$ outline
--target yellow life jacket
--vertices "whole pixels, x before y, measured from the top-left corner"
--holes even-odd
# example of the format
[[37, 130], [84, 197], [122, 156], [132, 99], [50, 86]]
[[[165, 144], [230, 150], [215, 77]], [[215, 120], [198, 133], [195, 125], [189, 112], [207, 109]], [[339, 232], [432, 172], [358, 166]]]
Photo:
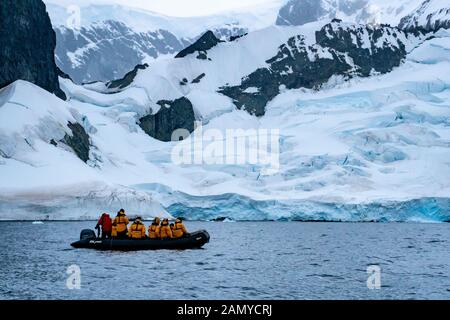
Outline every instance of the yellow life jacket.
[[155, 224], [151, 224], [149, 227], [148, 232], [149, 230], [148, 235], [150, 239], [155, 239], [160, 237], [160, 226]]
[[175, 238], [179, 238], [186, 234], [187, 232], [186, 228], [185, 227], [181, 221], [177, 222], [175, 222], [174, 227], [172, 231], [173, 231], [173, 237]]
[[146, 229], [144, 225], [140, 222], [135, 222], [130, 226], [129, 231], [129, 237], [130, 237], [134, 239], [139, 239], [144, 238], [146, 233]]
[[111, 236], [113, 237], [117, 237], [117, 230], [116, 226], [112, 226]]
[[127, 226], [129, 222], [129, 221], [128, 217], [124, 214], [118, 214], [115, 218], [113, 224], [117, 228], [117, 232], [123, 232], [127, 230]]
[[167, 224], [160, 226], [160, 238], [162, 239], [167, 238], [171, 238], [173, 237], [171, 229], [169, 225]]

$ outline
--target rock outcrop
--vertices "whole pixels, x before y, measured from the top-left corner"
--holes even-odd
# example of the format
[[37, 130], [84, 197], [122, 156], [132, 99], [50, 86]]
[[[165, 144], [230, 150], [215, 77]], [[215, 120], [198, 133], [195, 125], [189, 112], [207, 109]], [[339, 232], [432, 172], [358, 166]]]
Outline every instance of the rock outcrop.
[[67, 98], [59, 86], [57, 65], [55, 63], [54, 52], [56, 44], [56, 38], [44, 3], [40, 0], [1, 0], [0, 6], [0, 88], [7, 86], [17, 80], [25, 80], [35, 84], [65, 100]]
[[159, 140], [167, 142], [172, 140], [172, 133], [178, 129], [186, 129], [190, 133], [194, 131], [195, 114], [191, 103], [187, 98], [183, 97], [172, 101], [164, 100], [157, 102], [161, 107], [159, 111], [156, 114], [148, 115], [140, 119], [140, 127], [149, 135]]
[[178, 53], [175, 58], [182, 58], [188, 55], [192, 54], [196, 52], [198, 53], [197, 57], [198, 59], [207, 60], [207, 51], [215, 46], [219, 43], [224, 41], [218, 39], [212, 31], [208, 31], [204, 34], [194, 43]]
[[358, 25], [345, 24], [336, 19], [315, 33], [316, 43], [312, 45], [306, 44], [304, 35], [298, 35], [291, 38], [284, 44], [280, 46], [277, 55], [266, 61], [270, 65], [264, 68], [260, 68], [242, 79], [240, 85], [223, 87], [218, 91], [232, 98], [237, 107], [257, 116], [265, 115], [265, 105], [281, 92], [281, 88], [292, 89], [302, 88], [317, 89], [333, 76], [341, 76], [345, 78], [350, 78], [356, 76], [366, 77], [374, 73], [387, 73], [400, 64], [406, 53], [404, 42], [408, 41], [406, 34], [401, 30], [387, 26], [373, 27]]
[[68, 125], [72, 132], [72, 135], [68, 135], [68, 134], [64, 137], [63, 142], [70, 146], [78, 157], [86, 163], [89, 159], [90, 141], [89, 136], [86, 132], [82, 125], [78, 123], [73, 123], [69, 122]]
[[146, 64], [140, 64], [134, 67], [134, 69], [126, 74], [122, 79], [118, 79], [110, 82], [105, 85], [110, 89], [119, 89], [117, 90], [123, 89], [130, 85], [134, 80], [139, 70], [145, 70], [149, 65], [145, 63]]

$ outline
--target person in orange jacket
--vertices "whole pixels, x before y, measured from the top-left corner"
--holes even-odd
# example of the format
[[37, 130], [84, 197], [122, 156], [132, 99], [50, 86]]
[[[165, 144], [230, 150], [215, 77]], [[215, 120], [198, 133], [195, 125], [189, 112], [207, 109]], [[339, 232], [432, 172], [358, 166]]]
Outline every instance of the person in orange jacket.
[[142, 239], [146, 237], [146, 228], [142, 221], [141, 217], [137, 217], [134, 221], [132, 225], [129, 227], [128, 232], [128, 236], [133, 239]]
[[155, 217], [151, 225], [149, 226], [148, 231], [148, 237], [151, 239], [156, 239], [160, 237], [160, 219], [159, 217]]
[[128, 217], [126, 216], [125, 211], [124, 209], [120, 209], [120, 210], [115, 218], [113, 222], [113, 235], [114, 235], [119, 238], [125, 238], [127, 235], [127, 228], [129, 221]]
[[181, 219], [179, 218], [178, 217], [175, 221], [174, 226], [172, 230], [173, 236], [175, 238], [180, 238], [184, 236], [188, 236], [189, 234]]
[[173, 235], [171, 229], [169, 225], [169, 220], [165, 218], [161, 224], [160, 231], [160, 239], [174, 238], [173, 237]]

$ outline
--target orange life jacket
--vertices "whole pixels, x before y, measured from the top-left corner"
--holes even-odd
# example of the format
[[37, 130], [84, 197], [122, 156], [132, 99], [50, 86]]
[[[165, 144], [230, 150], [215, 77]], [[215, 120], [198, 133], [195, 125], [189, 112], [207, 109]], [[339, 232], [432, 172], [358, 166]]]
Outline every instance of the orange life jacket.
[[149, 227], [148, 231], [148, 235], [150, 239], [155, 239], [160, 237], [160, 226], [156, 224], [151, 224]]
[[127, 230], [127, 226], [129, 222], [129, 221], [128, 217], [124, 214], [118, 214], [115, 218], [113, 224], [116, 228], [117, 232], [122, 232]]
[[134, 239], [140, 239], [145, 237], [146, 233], [146, 229], [145, 227], [140, 221], [138, 222], [135, 221], [130, 227], [129, 230], [129, 237], [133, 238]]
[[183, 223], [181, 221], [177, 222], [179, 221], [175, 222], [173, 230], [173, 237], [175, 238], [179, 238], [188, 233]]
[[173, 236], [170, 226], [167, 224], [162, 224], [160, 228], [160, 237], [161, 239], [168, 238], [172, 238]]

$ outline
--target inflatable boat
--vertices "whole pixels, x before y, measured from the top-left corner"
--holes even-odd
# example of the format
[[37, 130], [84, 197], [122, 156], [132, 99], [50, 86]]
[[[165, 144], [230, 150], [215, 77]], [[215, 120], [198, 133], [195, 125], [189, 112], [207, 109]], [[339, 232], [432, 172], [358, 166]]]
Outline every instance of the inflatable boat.
[[205, 244], [209, 242], [210, 237], [207, 231], [203, 230], [197, 231], [189, 234], [189, 236], [175, 239], [105, 239], [97, 238], [93, 230], [83, 230], [80, 236], [80, 240], [73, 243], [70, 245], [76, 248], [82, 248], [102, 250], [119, 250], [124, 251], [147, 250], [156, 250], [167, 249], [172, 250], [195, 249], [201, 248]]

